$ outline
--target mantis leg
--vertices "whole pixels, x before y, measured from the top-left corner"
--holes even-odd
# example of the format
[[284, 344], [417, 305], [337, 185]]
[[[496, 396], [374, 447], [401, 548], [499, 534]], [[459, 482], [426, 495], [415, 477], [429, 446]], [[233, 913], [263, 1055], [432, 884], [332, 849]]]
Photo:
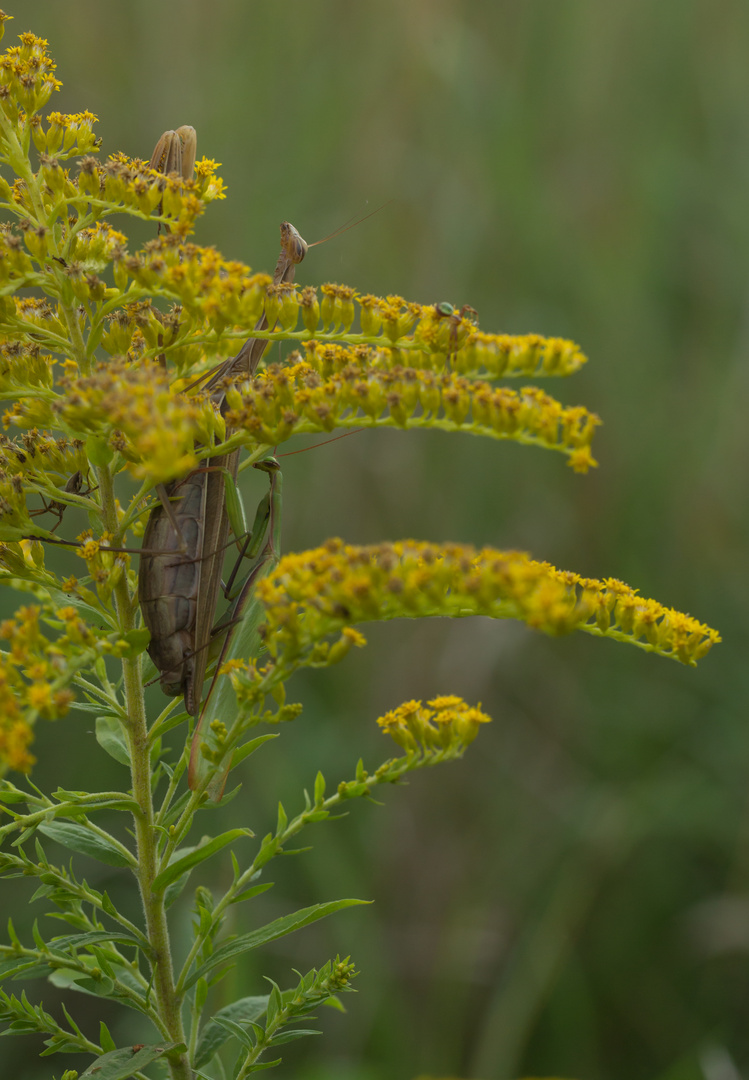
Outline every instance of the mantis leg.
[[236, 712], [236, 700], [230, 680], [218, 678], [219, 668], [232, 659], [246, 659], [260, 652], [262, 644], [258, 629], [262, 619], [262, 608], [255, 596], [256, 582], [274, 568], [280, 556], [281, 505], [282, 501], [281, 472], [277, 460], [268, 458], [254, 466], [268, 473], [270, 481], [269, 492], [261, 502], [247, 548], [255, 553], [252, 568], [236, 592], [236, 599], [231, 611], [230, 626], [216, 664], [216, 670], [193, 737], [189, 773], [189, 785], [194, 790], [200, 786], [209, 772], [214, 774], [208, 786], [208, 794], [216, 801], [220, 801], [231, 762], [231, 748], [224, 756], [224, 761], [214, 759], [220, 752], [212, 726], [215, 719], [226, 721]]

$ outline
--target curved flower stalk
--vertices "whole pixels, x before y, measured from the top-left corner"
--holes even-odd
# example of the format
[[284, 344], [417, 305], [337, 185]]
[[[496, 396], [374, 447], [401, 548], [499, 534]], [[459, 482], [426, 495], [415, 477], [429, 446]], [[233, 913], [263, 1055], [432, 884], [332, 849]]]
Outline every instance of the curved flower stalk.
[[269, 655], [280, 664], [308, 662], [326, 636], [354, 623], [403, 617], [482, 615], [497, 618], [515, 618], [554, 636], [579, 630], [624, 641], [693, 666], [720, 640], [718, 633], [695, 619], [637, 595], [637, 591], [615, 579], [589, 579], [534, 560], [523, 553], [409, 541], [360, 548], [333, 539], [321, 548], [285, 557], [271, 575], [258, 584], [257, 591], [267, 617], [262, 631]]
[[[452, 696], [402, 703], [377, 721], [403, 751], [368, 772], [362, 763], [328, 795], [320, 771], [296, 816], [279, 807], [276, 829], [256, 842], [247, 824], [198, 839], [190, 832], [208, 796], [219, 797], [230, 769], [259, 750], [303, 709], [285, 698], [285, 682], [297, 668], [332, 665], [366, 642], [357, 626], [368, 621], [436, 616], [513, 618], [552, 635], [580, 629], [693, 665], [720, 639], [716, 631], [611, 579], [589, 580], [518, 553], [414, 541], [355, 548], [338, 541], [279, 560], [273, 529], [263, 548], [264, 528], [278, 517], [279, 479], [259, 507], [256, 559], [229, 619], [226, 660], [205, 702], [195, 738], [199, 768], [192, 769], [187, 716], [173, 700], [152, 717], [146, 707], [147, 643], [130, 549], [163, 487], [236, 450], [274, 477], [280, 468], [268, 451], [298, 434], [364, 427], [432, 428], [553, 449], [579, 474], [595, 465], [591, 444], [600, 419], [583, 406], [564, 406], [538, 385], [498, 386], [498, 379], [564, 377], [579, 371], [587, 359], [576, 344], [562, 339], [486, 332], [471, 309], [363, 294], [341, 283], [298, 288], [190, 241], [196, 220], [226, 191], [215, 160], [194, 158], [195, 134], [189, 126], [165, 134], [152, 161], [114, 153], [101, 162], [94, 114], [45, 111], [60, 84], [45, 40], [27, 32], [0, 56], [0, 320], [0, 398], [5, 402], [0, 440], [0, 582], [24, 594], [27, 602], [0, 627], [0, 874], [39, 878], [36, 899], [51, 904], [71, 932], [24, 945], [10, 924], [8, 944], [0, 944], [0, 978], [49, 979], [60, 988], [109, 998], [139, 1012], [145, 1043], [119, 1048], [104, 1024], [97, 1042], [85, 1037], [68, 1010], [61, 1026], [41, 1006], [0, 991], [0, 1016], [14, 1032], [44, 1032], [48, 1052], [77, 1050], [94, 1056], [101, 1077], [138, 1075], [157, 1062], [176, 1080], [230, 1073], [239, 1080], [269, 1065], [278, 1045], [309, 1032], [294, 1025], [351, 988], [354, 966], [336, 956], [283, 989], [233, 1003], [212, 1015], [211, 988], [242, 954], [361, 901], [326, 900], [225, 936], [227, 913], [271, 888], [259, 877], [301, 831], [416, 769], [459, 758], [489, 718], [479, 707]], [[52, 796], [6, 777], [33, 769], [33, 734], [39, 720], [62, 721], [90, 713], [100, 748], [129, 771], [128, 790], [87, 793], [59, 787]], [[48, 839], [134, 878], [143, 904], [138, 920], [45, 853]], [[230, 847], [234, 874], [228, 886], [194, 889], [192, 940], [181, 967], [173, 962], [170, 914], [195, 867]], [[248, 376], [214, 374], [247, 338], [285, 343], [287, 357]], [[152, 598], [189, 638], [191, 593], [166, 590]], [[131, 251], [126, 233], [130, 217], [151, 223], [153, 238]], [[87, 518], [75, 546], [54, 531], [73, 510]], [[47, 567], [45, 540], [67, 547], [65, 576]], [[201, 563], [221, 555], [201, 549], [178, 565], [188, 578]], [[98, 822], [99, 812], [127, 815], [119, 836]], [[183, 724], [176, 755], [164, 742], [165, 733]], [[182, 660], [194, 661], [198, 647], [188, 645]], [[199, 512], [185, 525], [199, 534]], [[159, 570], [172, 582], [170, 562]]]

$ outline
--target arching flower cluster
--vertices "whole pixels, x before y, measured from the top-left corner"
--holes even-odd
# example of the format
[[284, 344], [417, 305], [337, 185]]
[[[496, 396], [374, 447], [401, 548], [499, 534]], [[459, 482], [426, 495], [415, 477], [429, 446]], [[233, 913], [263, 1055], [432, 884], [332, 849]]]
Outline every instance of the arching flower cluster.
[[589, 579], [534, 560], [525, 554], [486, 548], [478, 551], [466, 545], [405, 541], [368, 546], [352, 546], [333, 539], [320, 548], [283, 557], [277, 568], [256, 587], [266, 613], [264, 636], [268, 651], [280, 664], [294, 667], [323, 660], [327, 637], [357, 623], [407, 617], [480, 615], [521, 620], [535, 629], [556, 635], [578, 630], [622, 640], [693, 666], [720, 638], [716, 631], [689, 616], [637, 595], [637, 591], [614, 579]]
[[539, 445], [562, 452], [576, 471], [584, 472], [595, 463], [589, 447], [599, 419], [583, 407], [565, 407], [535, 386], [516, 391], [448, 373], [439, 374], [407, 367], [382, 365], [380, 354], [366, 347], [309, 347], [306, 360], [292, 361], [287, 367], [271, 366], [257, 380], [227, 390], [227, 425], [247, 431], [255, 442], [276, 445], [295, 433], [331, 431], [338, 427], [395, 426], [409, 429], [423, 427], [469, 433]]

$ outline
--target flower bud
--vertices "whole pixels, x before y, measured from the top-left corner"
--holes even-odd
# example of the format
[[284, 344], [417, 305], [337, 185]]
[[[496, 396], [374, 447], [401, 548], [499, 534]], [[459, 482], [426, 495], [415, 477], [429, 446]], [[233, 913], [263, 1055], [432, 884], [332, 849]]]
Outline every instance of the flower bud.
[[316, 290], [312, 287], [308, 286], [303, 289], [300, 296], [302, 319], [305, 328], [310, 334], [314, 334], [318, 326], [320, 319], [320, 306], [317, 297]]
[[278, 317], [278, 323], [285, 332], [292, 332], [296, 329], [299, 313], [299, 301], [294, 288], [292, 285], [283, 285], [280, 289], [280, 295], [281, 305]]

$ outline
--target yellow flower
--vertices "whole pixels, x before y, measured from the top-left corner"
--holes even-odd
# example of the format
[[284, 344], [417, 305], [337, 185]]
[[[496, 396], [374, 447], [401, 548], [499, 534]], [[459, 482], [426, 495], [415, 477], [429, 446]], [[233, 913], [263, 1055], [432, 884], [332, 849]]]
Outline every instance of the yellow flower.
[[[257, 585], [257, 594], [266, 608], [265, 642], [271, 656], [294, 665], [320, 660], [319, 643], [357, 622], [405, 617], [483, 615], [498, 618], [515, 618], [549, 634], [565, 634], [575, 629], [628, 642], [694, 666], [720, 638], [718, 633], [695, 619], [638, 596], [637, 592], [620, 581], [587, 579], [534, 560], [525, 554], [456, 544], [439, 545], [413, 541], [357, 547], [333, 539], [321, 548], [284, 557], [274, 571]], [[453, 709], [453, 698], [447, 696], [428, 703], [432, 710]], [[400, 708], [419, 711], [419, 701]]]

